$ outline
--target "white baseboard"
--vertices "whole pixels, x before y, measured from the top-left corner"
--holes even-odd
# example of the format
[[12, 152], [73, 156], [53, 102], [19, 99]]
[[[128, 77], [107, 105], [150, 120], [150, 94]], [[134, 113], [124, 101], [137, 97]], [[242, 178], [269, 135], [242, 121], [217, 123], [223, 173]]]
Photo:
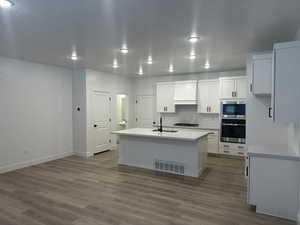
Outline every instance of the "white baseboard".
[[297, 224], [300, 225], [300, 210], [297, 215]]
[[82, 157], [86, 157], [87, 158], [93, 156], [93, 153], [89, 152], [75, 152], [74, 155]]
[[28, 167], [35, 165], [36, 165], [50, 161], [66, 157], [73, 155], [75, 154], [72, 152], [65, 152], [67, 153], [58, 154], [41, 158], [24, 162], [16, 163], [11, 165], [7, 165], [0, 167], [0, 174], [12, 171], [23, 168]]

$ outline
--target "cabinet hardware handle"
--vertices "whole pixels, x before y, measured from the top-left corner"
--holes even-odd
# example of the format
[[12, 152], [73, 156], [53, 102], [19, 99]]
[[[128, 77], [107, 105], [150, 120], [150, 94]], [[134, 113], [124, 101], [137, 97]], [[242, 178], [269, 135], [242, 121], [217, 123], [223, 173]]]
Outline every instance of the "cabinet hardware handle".
[[244, 155], [244, 153], [242, 152], [238, 152], [239, 155]]
[[249, 172], [248, 173], [249, 168], [248, 165], [246, 168], [246, 175], [248, 178]]
[[251, 82], [250, 87], [250, 92], [253, 92], [253, 84]]
[[93, 127], [96, 128], [97, 126], [95, 123]]
[[224, 151], [224, 153], [231, 153], [228, 151]]
[[269, 107], [268, 112], [269, 119], [270, 118], [272, 118], [272, 107]]
[[232, 92], [232, 97], [234, 97], [234, 92]]
[[244, 146], [238, 146], [238, 148], [243, 149], [244, 149]]

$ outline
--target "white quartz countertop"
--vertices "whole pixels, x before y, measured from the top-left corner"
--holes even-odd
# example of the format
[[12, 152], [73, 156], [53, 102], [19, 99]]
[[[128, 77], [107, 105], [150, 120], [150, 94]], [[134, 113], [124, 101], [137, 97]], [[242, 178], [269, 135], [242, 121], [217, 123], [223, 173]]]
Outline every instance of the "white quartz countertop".
[[172, 139], [188, 141], [195, 141], [199, 139], [208, 135], [208, 132], [205, 132], [197, 130], [192, 130], [192, 129], [188, 131], [186, 130], [177, 130], [179, 131], [174, 133], [172, 132], [154, 132], [153, 129], [149, 128], [132, 128], [134, 129], [130, 129], [112, 132], [113, 134], [122, 135], [134, 136], [147, 137], [159, 138]]
[[249, 145], [248, 148], [247, 154], [250, 156], [266, 157], [271, 158], [283, 159], [292, 160], [299, 160], [299, 154], [291, 149], [287, 147], [286, 149], [272, 148], [266, 148], [262, 146]]

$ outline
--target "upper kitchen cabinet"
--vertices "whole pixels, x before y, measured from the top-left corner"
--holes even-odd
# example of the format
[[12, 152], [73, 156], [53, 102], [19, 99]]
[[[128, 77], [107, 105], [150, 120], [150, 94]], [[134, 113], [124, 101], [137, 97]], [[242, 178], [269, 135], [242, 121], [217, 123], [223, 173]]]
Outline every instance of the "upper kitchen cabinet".
[[172, 82], [164, 82], [162, 83], [157, 83], [157, 101], [156, 99], [157, 105], [157, 112], [162, 113], [175, 113], [174, 94], [174, 88], [175, 90], [174, 83]]
[[192, 105], [196, 105], [197, 103], [196, 99], [197, 95], [197, 82], [196, 80], [193, 80], [189, 81], [178, 81], [174, 83], [175, 87], [174, 96], [174, 101], [175, 105], [188, 105], [186, 104]]
[[250, 88], [253, 94], [256, 95], [271, 95], [272, 89], [272, 55], [273, 54], [270, 53], [266, 54], [261, 54], [253, 55], [252, 58], [251, 62], [252, 70], [252, 79]]
[[233, 77], [229, 78], [220, 78], [220, 98], [223, 99], [238, 99], [236, 98], [242, 99], [247, 97], [247, 78], [245, 77]]
[[272, 85], [273, 83], [272, 92], [273, 121], [284, 123], [295, 123], [299, 122], [300, 118], [300, 105], [299, 107], [300, 92], [300, 41], [293, 41], [295, 42], [280, 43], [274, 45], [273, 54], [273, 74]]
[[218, 114], [220, 111], [219, 90], [219, 80], [200, 80], [198, 83], [198, 113], [205, 113]]

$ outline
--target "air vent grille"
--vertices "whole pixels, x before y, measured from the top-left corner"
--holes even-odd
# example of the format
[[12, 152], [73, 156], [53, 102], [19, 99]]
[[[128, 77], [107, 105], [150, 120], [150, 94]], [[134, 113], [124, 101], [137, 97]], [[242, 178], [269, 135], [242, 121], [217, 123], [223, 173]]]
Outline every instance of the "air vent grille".
[[184, 175], [185, 173], [185, 168], [183, 164], [182, 163], [174, 162], [159, 160], [154, 160], [154, 169], [158, 171], [166, 172], [175, 174]]

